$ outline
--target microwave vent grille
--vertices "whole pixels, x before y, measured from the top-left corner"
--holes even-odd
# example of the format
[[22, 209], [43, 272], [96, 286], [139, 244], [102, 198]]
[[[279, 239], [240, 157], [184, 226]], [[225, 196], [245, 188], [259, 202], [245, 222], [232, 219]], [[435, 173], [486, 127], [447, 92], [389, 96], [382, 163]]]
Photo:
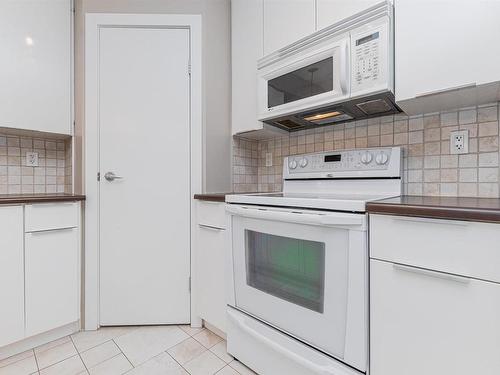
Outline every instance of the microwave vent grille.
[[286, 120], [277, 121], [278, 124], [288, 129], [294, 129], [302, 127], [303, 125], [299, 123], [297, 123], [289, 119], [284, 119]]
[[356, 104], [357, 107], [367, 115], [374, 115], [394, 110], [393, 109], [393, 108], [386, 100], [382, 99], [374, 99], [376, 100], [371, 100], [364, 102]]

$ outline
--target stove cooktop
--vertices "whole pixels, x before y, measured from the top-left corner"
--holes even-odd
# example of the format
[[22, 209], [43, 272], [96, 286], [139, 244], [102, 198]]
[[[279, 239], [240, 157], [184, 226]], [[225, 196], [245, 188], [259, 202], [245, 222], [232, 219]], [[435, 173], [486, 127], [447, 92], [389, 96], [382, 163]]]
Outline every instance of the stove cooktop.
[[304, 193], [288, 193], [278, 192], [276, 193], [262, 193], [235, 195], [230, 195], [226, 197], [226, 203], [284, 207], [307, 208], [325, 210], [345, 211], [356, 212], [365, 212], [366, 202], [394, 197], [395, 195], [348, 194], [326, 194]]

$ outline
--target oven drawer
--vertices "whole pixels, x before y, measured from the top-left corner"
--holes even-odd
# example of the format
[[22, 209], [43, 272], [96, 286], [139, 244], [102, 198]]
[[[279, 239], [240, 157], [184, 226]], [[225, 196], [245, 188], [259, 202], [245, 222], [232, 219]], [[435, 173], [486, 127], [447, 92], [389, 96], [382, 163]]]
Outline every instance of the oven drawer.
[[498, 245], [500, 241], [500, 225], [496, 224], [409, 217], [382, 215], [370, 215], [370, 256], [377, 259], [460, 275], [500, 282], [500, 250]]
[[227, 351], [232, 355], [262, 375], [274, 375], [278, 374], [295, 375], [359, 375], [363, 374], [304, 344], [239, 311], [229, 307], [227, 313]]

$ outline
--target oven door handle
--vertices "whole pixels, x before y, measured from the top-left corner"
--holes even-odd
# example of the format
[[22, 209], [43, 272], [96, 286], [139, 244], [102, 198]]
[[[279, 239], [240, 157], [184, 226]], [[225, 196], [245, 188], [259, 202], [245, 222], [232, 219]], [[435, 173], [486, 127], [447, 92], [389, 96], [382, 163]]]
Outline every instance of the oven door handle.
[[234, 215], [258, 219], [295, 223], [337, 227], [360, 227], [364, 226], [366, 216], [362, 215], [347, 214], [339, 213], [312, 214], [297, 212], [285, 212], [262, 209], [246, 208], [230, 205], [226, 205], [226, 211]]
[[328, 366], [317, 364], [299, 355], [276, 343], [272, 340], [250, 327], [245, 322], [245, 318], [236, 315], [231, 310], [227, 310], [226, 312], [229, 319], [232, 322], [247, 334], [277, 352], [294, 362], [311, 371], [312, 373], [322, 375], [338, 375], [339, 373], [338, 369], [332, 366]]

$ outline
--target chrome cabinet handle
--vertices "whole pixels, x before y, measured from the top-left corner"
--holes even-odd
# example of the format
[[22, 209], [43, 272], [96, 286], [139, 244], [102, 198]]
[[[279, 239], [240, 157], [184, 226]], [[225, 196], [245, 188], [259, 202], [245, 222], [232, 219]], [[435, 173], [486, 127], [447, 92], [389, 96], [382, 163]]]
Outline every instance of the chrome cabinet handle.
[[107, 181], [111, 182], [115, 180], [116, 179], [123, 179], [123, 177], [115, 175], [115, 173], [113, 172], [107, 172], [104, 176]]
[[393, 262], [393, 268], [396, 270], [422, 275], [430, 277], [452, 281], [459, 283], [466, 284], [470, 283], [470, 278], [442, 272], [429, 270], [416, 267], [412, 267], [399, 264]]
[[223, 231], [226, 229], [222, 228], [209, 225], [202, 224], [198, 224], [199, 226], [199, 228], [215, 231]]

